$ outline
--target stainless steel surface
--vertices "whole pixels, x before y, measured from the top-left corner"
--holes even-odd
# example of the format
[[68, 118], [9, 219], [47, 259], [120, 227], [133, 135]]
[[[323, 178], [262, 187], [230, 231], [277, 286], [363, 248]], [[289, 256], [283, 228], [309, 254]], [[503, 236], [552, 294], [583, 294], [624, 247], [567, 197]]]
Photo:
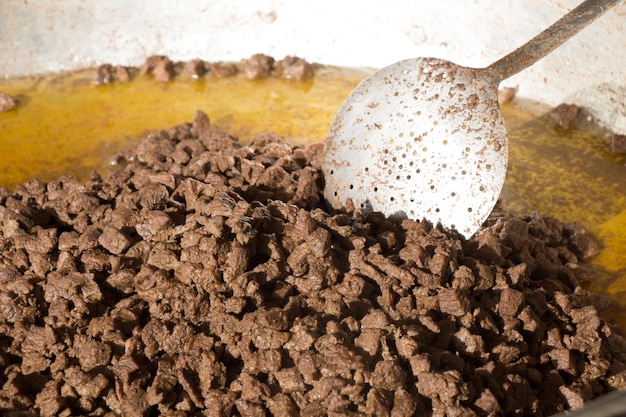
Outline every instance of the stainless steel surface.
[[496, 75], [500, 81], [509, 78], [532, 65], [553, 51], [616, 5], [622, 0], [585, 0], [567, 14], [530, 41], [489, 66], [488, 71]]
[[577, 410], [564, 412], [553, 415], [553, 417], [626, 417], [626, 391], [615, 391], [592, 401], [582, 408]]
[[[238, 60], [260, 51], [281, 58], [286, 55], [298, 55], [311, 61], [334, 65], [380, 68], [410, 56], [431, 56], [473, 67], [483, 67], [520, 45], [578, 4], [580, 0], [478, 0], [459, 2], [389, 0], [383, 3], [373, 0], [345, 1], [321, 0], [314, 2], [299, 0], [189, 0], [178, 2], [163, 0], [113, 0], [105, 2], [94, 0], [31, 0], [0, 2], [0, 76], [12, 76], [89, 67], [106, 62], [125, 65], [140, 65], [148, 55], [164, 54], [175, 60], [186, 60], [199, 57], [208, 60]], [[626, 5], [622, 2], [596, 23], [537, 64], [504, 83], [508, 86], [519, 86], [518, 95], [554, 105], [566, 102], [589, 108], [599, 121], [626, 134]]]

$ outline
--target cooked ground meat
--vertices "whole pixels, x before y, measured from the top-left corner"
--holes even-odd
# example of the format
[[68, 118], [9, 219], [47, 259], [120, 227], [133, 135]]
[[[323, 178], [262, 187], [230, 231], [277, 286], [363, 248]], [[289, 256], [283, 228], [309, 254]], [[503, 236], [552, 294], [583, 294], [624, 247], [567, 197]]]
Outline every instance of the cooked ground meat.
[[6, 93], [0, 92], [0, 112], [3, 112], [15, 109], [19, 103], [17, 99], [10, 95]]
[[579, 113], [579, 109], [576, 105], [563, 103], [554, 108], [550, 113], [557, 125], [566, 129], [570, 127], [570, 125], [574, 120]]
[[230, 63], [213, 63], [209, 65], [209, 69], [211, 74], [218, 78], [223, 78], [237, 74], [238, 70], [236, 63], [228, 62]]
[[243, 71], [247, 78], [252, 79], [256, 79], [266, 77], [270, 75], [273, 68], [274, 58], [264, 54], [253, 54], [250, 58], [241, 60], [241, 63], [243, 67]]
[[103, 178], [95, 174], [84, 184], [65, 177], [47, 184], [37, 180], [0, 192], [0, 410], [7, 415], [124, 415], [289, 416], [360, 415], [383, 416], [541, 416], [576, 407], [597, 396], [626, 386], [626, 345], [598, 313], [599, 298], [582, 289], [580, 280], [590, 275], [580, 260], [593, 254], [596, 246], [580, 225], [536, 214], [520, 219], [496, 209], [476, 236], [466, 240], [457, 233], [422, 221], [391, 222], [378, 213], [328, 212], [322, 198], [321, 145], [298, 147], [273, 134], [262, 134], [245, 146], [211, 124], [207, 115], [198, 112], [190, 123], [153, 133], [126, 154], [127, 165]]
[[274, 68], [282, 78], [299, 80], [313, 77], [314, 72], [312, 64], [309, 63], [304, 59], [292, 56], [286, 56], [285, 58], [274, 63]]
[[518, 91], [518, 87], [514, 87], [503, 87], [499, 89], [498, 90], [498, 103], [501, 105], [509, 102], [514, 99]]
[[168, 57], [159, 55], [154, 55], [147, 58], [145, 62], [140, 69], [140, 74], [142, 75], [151, 74], [155, 80], [162, 82], [168, 82], [174, 77], [175, 73], [174, 63]]
[[174, 65], [172, 61], [168, 58], [164, 58], [155, 64], [154, 68], [152, 69], [152, 73], [155, 80], [163, 82], [168, 82], [173, 78], [174, 74]]
[[113, 75], [114, 69], [111, 64], [102, 64], [96, 68], [94, 79], [94, 84], [99, 85], [111, 84], [114, 80]]
[[129, 82], [131, 79], [130, 69], [124, 66], [116, 66], [115, 68], [117, 80], [120, 82], [124, 82], [122, 83]]
[[186, 63], [183, 69], [183, 74], [189, 77], [194, 79], [198, 79], [204, 76], [206, 72], [205, 64], [203, 60], [197, 59], [192, 59]]
[[151, 74], [159, 63], [166, 60], [170, 59], [165, 56], [161, 55], [153, 55], [148, 57], [140, 69], [140, 74], [142, 75]]
[[613, 134], [611, 142], [611, 148], [612, 152], [617, 153], [626, 153], [626, 135]]
[[[127, 82], [131, 80], [131, 72], [143, 75], [150, 75], [157, 81], [166, 82], [170, 81], [179, 74], [192, 79], [202, 79], [207, 72], [218, 78], [233, 76], [241, 70], [247, 78], [252, 79], [264, 78], [274, 74], [278, 77], [289, 79], [299, 80], [311, 78], [315, 71], [315, 66], [300, 57], [288, 56], [277, 62], [273, 57], [263, 54], [254, 54], [250, 58], [241, 60], [239, 65], [233, 62], [223, 63], [206, 63], [200, 59], [193, 59], [184, 63], [176, 64], [167, 57], [160, 55], [154, 55], [147, 58], [143, 65], [139, 69], [103, 64], [97, 67], [94, 74], [94, 84], [101, 85], [113, 83], [116, 79], [120, 82]], [[0, 92], [0, 111], [3, 111], [3, 96]], [[7, 97], [4, 101], [9, 102]]]

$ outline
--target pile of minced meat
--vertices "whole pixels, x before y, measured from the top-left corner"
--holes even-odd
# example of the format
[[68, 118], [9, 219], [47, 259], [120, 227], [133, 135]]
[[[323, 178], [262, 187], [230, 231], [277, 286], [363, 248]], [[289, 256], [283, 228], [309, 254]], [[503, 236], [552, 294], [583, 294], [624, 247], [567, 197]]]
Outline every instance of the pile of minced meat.
[[14, 193], [0, 188], [0, 413], [4, 416], [124, 415], [129, 416], [425, 416], [545, 416], [581, 405], [588, 400], [626, 385], [626, 344], [598, 314], [605, 300], [584, 290], [579, 283], [590, 275], [580, 260], [592, 254], [596, 246], [579, 225], [536, 214], [521, 219], [496, 210], [476, 236], [466, 241], [457, 233], [417, 221], [390, 222], [378, 213], [329, 213], [323, 200], [322, 146], [296, 147], [272, 133], [261, 134], [246, 146], [210, 124], [208, 116], [198, 111], [191, 122], [152, 134], [125, 154], [125, 167], [82, 183], [67, 177], [48, 183], [33, 181], [18, 186]]

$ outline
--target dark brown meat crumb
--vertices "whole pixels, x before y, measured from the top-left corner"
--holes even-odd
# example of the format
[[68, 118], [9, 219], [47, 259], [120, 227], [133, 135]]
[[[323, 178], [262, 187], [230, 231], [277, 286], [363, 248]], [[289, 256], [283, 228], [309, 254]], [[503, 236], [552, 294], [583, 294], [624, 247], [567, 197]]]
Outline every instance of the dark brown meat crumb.
[[615, 134], [612, 136], [611, 145], [611, 151], [614, 153], [621, 153], [626, 154], [626, 135]]
[[3, 112], [15, 109], [19, 103], [17, 99], [10, 95], [6, 93], [2, 92], [0, 92], [0, 112]]
[[274, 68], [282, 78], [300, 80], [313, 77], [314, 73], [313, 66], [304, 59], [292, 56], [288, 56], [283, 59], [274, 63]]
[[143, 75], [152, 74], [157, 65], [161, 62], [169, 59], [168, 57], [161, 55], [150, 55], [146, 60], [140, 69], [140, 74]]
[[113, 74], [114, 70], [112, 64], [102, 64], [96, 68], [94, 79], [94, 84], [99, 85], [103, 85], [112, 83], [114, 79]]
[[256, 79], [266, 77], [270, 75], [273, 68], [274, 58], [264, 54], [253, 54], [250, 58], [241, 60], [241, 63], [243, 67], [243, 71], [247, 78], [252, 79]]
[[83, 184], [66, 177], [47, 184], [35, 180], [0, 195], [0, 410], [8, 415], [62, 415], [353, 416], [544, 416], [580, 406], [591, 398], [626, 386], [626, 344], [600, 316], [598, 298], [582, 289], [578, 278], [591, 276], [581, 261], [597, 249], [579, 223], [562, 223], [548, 216], [514, 217], [496, 209], [479, 233], [470, 240], [422, 221], [390, 222], [378, 213], [328, 213], [323, 202], [320, 168], [321, 146], [295, 147], [276, 135], [262, 134], [245, 146], [210, 124], [209, 117], [199, 111], [190, 122], [151, 135], [125, 155], [128, 165], [102, 179], [98, 176]]
[[[315, 72], [316, 66], [299, 57], [287, 56], [279, 61], [275, 61], [273, 57], [263, 54], [256, 54], [238, 64], [233, 62], [221, 62], [207, 63], [200, 59], [195, 59], [182, 63], [175, 63], [166, 56], [156, 55], [148, 57], [140, 68], [116, 66], [106, 63], [97, 67], [94, 72], [94, 84], [99, 85], [111, 84], [116, 80], [120, 82], [129, 82], [136, 74], [145, 75], [151, 75], [155, 81], [167, 82], [179, 75], [194, 79], [202, 79], [208, 73], [217, 78], [222, 78], [234, 76], [241, 70], [248, 79], [255, 79], [273, 76], [289, 79], [301, 80], [313, 77]], [[0, 93], [0, 111], [11, 110], [9, 95]]]
[[156, 63], [152, 71], [153, 76], [155, 80], [163, 82], [167, 82], [171, 80], [174, 76], [174, 63], [168, 58], [164, 58]]
[[238, 71], [237, 65], [234, 63], [213, 63], [209, 65], [210, 73], [214, 76], [218, 78], [223, 78], [235, 75]]
[[131, 80], [131, 76], [130, 71], [127, 67], [123, 66], [116, 66], [115, 68], [117, 80], [120, 82], [124, 82], [122, 83], [128, 82]]
[[519, 89], [519, 87], [515, 86], [517, 87], [503, 87], [498, 90], [497, 98], [498, 96], [498, 103], [501, 105], [509, 102], [513, 100], [515, 97]]
[[203, 60], [197, 59], [192, 59], [186, 63], [183, 69], [183, 74], [189, 77], [194, 79], [198, 79], [204, 76], [206, 72], [205, 64]]
[[572, 104], [562, 103], [554, 108], [550, 113], [557, 125], [563, 128], [567, 129], [579, 113], [579, 109], [578, 106]]

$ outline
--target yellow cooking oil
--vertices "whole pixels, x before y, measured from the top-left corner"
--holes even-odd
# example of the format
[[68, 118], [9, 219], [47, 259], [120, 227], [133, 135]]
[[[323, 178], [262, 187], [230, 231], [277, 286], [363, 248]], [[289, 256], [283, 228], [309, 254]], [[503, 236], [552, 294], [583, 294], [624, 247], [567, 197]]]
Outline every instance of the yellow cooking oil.
[[159, 82], [148, 76], [137, 76], [128, 83], [117, 82], [98, 86], [94, 84], [94, 69], [42, 77], [0, 80], [0, 91], [16, 97], [21, 104], [15, 109], [0, 114], [0, 185], [12, 188], [19, 183], [35, 177], [48, 181], [68, 173], [80, 179], [86, 179], [93, 170], [106, 171], [109, 157], [143, 136], [149, 131], [168, 128], [185, 121], [189, 121], [196, 110], [202, 110], [210, 116], [211, 123], [232, 134], [245, 143], [256, 133], [273, 130], [300, 143], [323, 140], [332, 117], [343, 100], [365, 74], [364, 70], [329, 67], [318, 68], [314, 79], [288, 80], [271, 77], [249, 80], [243, 74], [222, 78], [214, 77], [210, 74], [197, 80], [182, 76], [177, 77], [174, 82]]
[[[49, 181], [67, 173], [83, 181], [92, 171], [107, 172], [118, 153], [153, 130], [168, 128], [190, 119], [197, 109], [209, 114], [211, 122], [246, 143], [257, 133], [272, 130], [300, 144], [323, 141], [337, 109], [352, 90], [371, 70], [320, 66], [310, 80], [287, 80], [272, 76], [251, 81], [242, 74], [223, 78], [208, 75], [196, 80], [181, 75], [166, 83], [157, 81], [149, 76], [137, 75], [130, 82], [96, 86], [93, 81], [94, 69], [39, 77], [0, 80], [0, 90], [17, 98], [21, 103], [16, 109], [0, 114], [0, 186], [11, 188], [34, 177]], [[588, 289], [608, 296], [613, 302], [606, 313], [621, 329], [626, 329], [626, 156], [610, 153], [606, 132], [580, 123], [566, 129], [558, 126], [546, 106], [519, 98], [502, 105], [510, 140], [509, 170], [501, 198], [504, 207], [516, 214], [526, 216], [536, 211], [566, 221], [580, 221], [600, 242], [600, 252], [588, 262], [594, 271], [594, 279], [586, 284]]]
[[605, 313], [618, 324], [620, 328], [626, 330], [626, 155], [612, 153], [610, 149], [610, 133], [584, 121], [573, 124], [572, 128], [564, 129], [556, 124], [548, 107], [522, 100], [515, 100], [502, 106], [509, 134], [509, 167], [501, 197], [504, 207], [515, 214], [527, 215], [537, 211], [564, 221], [578, 221], [592, 234], [599, 244], [599, 252], [588, 263], [594, 273], [593, 279], [585, 284], [587, 289], [608, 296], [613, 302]]

